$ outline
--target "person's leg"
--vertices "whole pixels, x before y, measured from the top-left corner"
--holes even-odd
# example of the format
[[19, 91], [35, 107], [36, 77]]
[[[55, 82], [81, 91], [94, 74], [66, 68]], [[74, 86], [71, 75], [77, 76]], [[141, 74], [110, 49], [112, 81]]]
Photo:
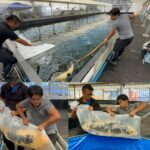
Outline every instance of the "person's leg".
[[4, 76], [7, 76], [10, 71], [11, 70], [13, 65], [17, 63], [17, 59], [13, 57], [11, 57], [7, 64], [4, 65]]
[[123, 40], [123, 47], [124, 48], [120, 49], [118, 57], [119, 56], [120, 57], [123, 53], [126, 47], [132, 42], [133, 38], [134, 37], [127, 39]]
[[114, 61], [114, 62], [118, 60], [118, 56], [119, 58], [122, 54], [126, 46], [130, 44], [133, 39], [133, 37], [128, 39], [123, 40], [117, 39], [117, 40], [114, 46], [114, 55], [112, 61]]
[[13, 57], [12, 53], [8, 51], [10, 50], [7, 49], [2, 47], [0, 50], [0, 62], [2, 62], [4, 66], [4, 71], [3, 69], [4, 75], [5, 77], [10, 71], [13, 65], [13, 64], [17, 63], [17, 59]]
[[14, 143], [6, 139], [6, 138], [3, 134], [3, 138], [4, 142], [6, 145], [8, 149], [9, 150], [15, 150], [15, 146]]
[[117, 39], [113, 49], [114, 54], [112, 60], [114, 62], [118, 60], [120, 50], [124, 48], [122, 44], [122, 40], [118, 39]]
[[57, 133], [53, 133], [55, 134], [49, 134], [48, 136], [54, 145], [55, 146], [58, 139], [58, 137]]

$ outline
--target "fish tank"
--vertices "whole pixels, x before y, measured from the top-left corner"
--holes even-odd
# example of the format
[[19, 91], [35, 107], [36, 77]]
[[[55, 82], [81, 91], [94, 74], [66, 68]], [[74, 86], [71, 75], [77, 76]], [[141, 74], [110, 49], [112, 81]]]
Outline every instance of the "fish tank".
[[47, 25], [40, 27], [29, 28], [29, 29], [18, 31], [35, 45], [38, 45], [46, 43], [55, 45], [49, 50], [27, 60], [34, 69], [38, 74], [43, 81], [50, 81], [48, 80], [57, 81], [55, 77], [63, 78], [62, 82], [63, 81], [70, 80], [89, 62], [96, 52], [92, 55], [82, 61], [78, 63], [78, 60], [85, 56], [87, 54], [100, 43], [102, 42], [111, 30], [111, 25], [108, 23], [109, 19], [108, 15], [102, 14], [104, 15], [100, 15], [90, 16], [86, 18], [77, 19], [72, 21], [68, 21], [51, 25]]

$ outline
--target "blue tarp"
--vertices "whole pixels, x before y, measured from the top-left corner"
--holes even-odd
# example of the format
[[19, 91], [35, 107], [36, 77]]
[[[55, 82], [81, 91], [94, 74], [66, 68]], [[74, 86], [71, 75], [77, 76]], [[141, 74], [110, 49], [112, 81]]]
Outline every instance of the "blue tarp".
[[108, 137], [98, 136], [87, 134], [88, 135], [79, 136], [71, 138], [69, 138], [69, 150], [148, 150], [150, 147], [150, 140], [142, 138], [140, 140], [138, 139], [134, 139], [120, 138]]
[[6, 8], [10, 10], [24, 9], [28, 9], [33, 8], [31, 6], [24, 4], [16, 2], [11, 4]]

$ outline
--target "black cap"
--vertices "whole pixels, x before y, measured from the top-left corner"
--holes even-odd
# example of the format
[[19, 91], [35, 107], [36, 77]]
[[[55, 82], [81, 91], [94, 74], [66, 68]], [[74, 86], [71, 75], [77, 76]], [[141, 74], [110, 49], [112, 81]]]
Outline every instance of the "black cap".
[[112, 8], [109, 12], [108, 14], [110, 15], [117, 16], [118, 15], [119, 17], [120, 13], [120, 9], [118, 8]]
[[6, 18], [7, 22], [9, 20], [14, 20], [18, 23], [22, 23], [21, 19], [15, 15], [12, 14], [12, 15], [7, 16]]

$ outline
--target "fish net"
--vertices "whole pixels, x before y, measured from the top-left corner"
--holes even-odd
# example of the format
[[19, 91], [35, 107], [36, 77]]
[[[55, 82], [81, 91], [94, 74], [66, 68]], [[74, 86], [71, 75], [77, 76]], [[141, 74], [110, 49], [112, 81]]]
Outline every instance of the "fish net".
[[116, 115], [115, 117], [111, 117], [110, 114], [100, 111], [89, 111], [88, 108], [90, 106], [83, 105], [79, 105], [77, 111], [77, 115], [80, 123], [83, 130], [87, 132], [95, 135], [106, 136], [116, 137], [131, 138], [136, 138], [136, 139], [140, 138], [140, 129], [141, 117], [137, 116], [131, 117], [127, 114], [128, 115]]
[[37, 130], [37, 127], [32, 124], [30, 124], [27, 126], [24, 125], [22, 119], [16, 116], [12, 116], [11, 113], [10, 109], [7, 106], [6, 108], [4, 104], [1, 100], [0, 103], [0, 110], [4, 110], [0, 112], [0, 129], [3, 133], [7, 139], [18, 145], [28, 148], [38, 150], [55, 150], [55, 148], [51, 141], [47, 135], [45, 131], [40, 132], [42, 131]]

